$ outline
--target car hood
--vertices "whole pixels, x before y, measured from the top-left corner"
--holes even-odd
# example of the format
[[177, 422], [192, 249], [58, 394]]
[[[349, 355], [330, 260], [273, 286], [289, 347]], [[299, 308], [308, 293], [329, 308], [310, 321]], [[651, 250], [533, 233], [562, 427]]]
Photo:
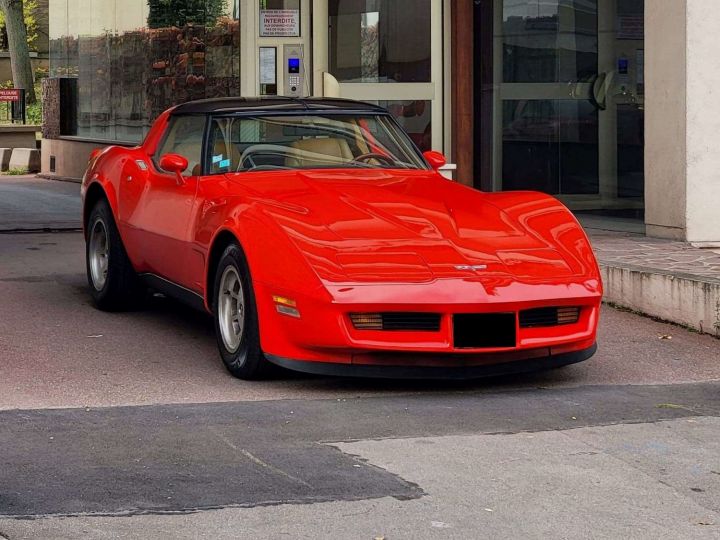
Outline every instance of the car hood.
[[430, 171], [336, 171], [287, 171], [262, 174], [251, 180], [245, 175], [227, 175], [250, 200], [284, 232], [302, 256], [322, 280], [337, 283], [407, 282], [414, 283], [446, 278], [496, 277], [501, 276], [530, 281], [587, 276], [589, 268], [574, 254], [544, 239], [516, 216], [512, 216], [493, 202], [493, 196], [453, 183]]

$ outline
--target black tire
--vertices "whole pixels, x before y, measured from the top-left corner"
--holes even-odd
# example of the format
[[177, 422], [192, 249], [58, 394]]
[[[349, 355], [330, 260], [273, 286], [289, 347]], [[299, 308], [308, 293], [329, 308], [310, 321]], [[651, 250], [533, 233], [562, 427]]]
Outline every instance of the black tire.
[[[213, 316], [218, 346], [222, 360], [228, 371], [236, 378], [247, 380], [257, 380], [267, 378], [272, 372], [271, 364], [265, 359], [260, 344], [258, 317], [256, 303], [250, 274], [245, 255], [239, 245], [233, 244], [226, 248], [221, 258], [216, 271], [213, 290]], [[230, 347], [223, 336], [221, 317], [221, 286], [226, 272], [236, 272], [241, 286], [244, 308], [242, 312], [243, 327], [238, 346]]]
[[[110, 207], [106, 199], [101, 199], [95, 205], [91, 211], [86, 227], [86, 268], [88, 281], [92, 297], [96, 306], [102, 311], [121, 311], [137, 307], [143, 298], [146, 292], [134, 270], [125, 250]], [[91, 252], [95, 235], [100, 235], [105, 234], [107, 245], [106, 263], [107, 267], [104, 282], [97, 282], [93, 275]]]

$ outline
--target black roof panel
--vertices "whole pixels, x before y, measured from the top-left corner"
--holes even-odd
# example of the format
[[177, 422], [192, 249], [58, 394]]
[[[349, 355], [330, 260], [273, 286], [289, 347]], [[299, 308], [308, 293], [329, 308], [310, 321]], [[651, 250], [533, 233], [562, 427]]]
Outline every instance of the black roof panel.
[[331, 98], [300, 98], [274, 97], [252, 98], [228, 97], [193, 101], [179, 105], [173, 110], [172, 115], [193, 114], [203, 114], [245, 112], [269, 113], [276, 112], [309, 111], [324, 111], [341, 112], [346, 110], [355, 112], [386, 113], [387, 111], [379, 106], [363, 102], [345, 99]]

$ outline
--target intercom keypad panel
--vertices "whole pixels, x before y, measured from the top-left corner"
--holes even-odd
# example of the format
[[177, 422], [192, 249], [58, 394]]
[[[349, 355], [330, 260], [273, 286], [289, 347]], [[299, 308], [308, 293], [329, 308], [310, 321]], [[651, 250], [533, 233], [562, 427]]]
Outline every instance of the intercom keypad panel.
[[305, 80], [304, 53], [302, 45], [284, 45], [283, 49], [284, 53], [284, 95], [291, 97], [305, 97]]

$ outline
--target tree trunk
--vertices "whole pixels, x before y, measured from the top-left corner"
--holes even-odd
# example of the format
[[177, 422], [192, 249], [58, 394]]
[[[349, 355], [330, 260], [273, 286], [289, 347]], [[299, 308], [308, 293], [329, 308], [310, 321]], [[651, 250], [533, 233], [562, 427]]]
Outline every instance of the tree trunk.
[[23, 7], [23, 0], [0, 0], [0, 8], [4, 12], [13, 77], [14, 88], [26, 89], [26, 104], [32, 104], [36, 102], [33, 73], [27, 40], [27, 32], [24, 20]]

